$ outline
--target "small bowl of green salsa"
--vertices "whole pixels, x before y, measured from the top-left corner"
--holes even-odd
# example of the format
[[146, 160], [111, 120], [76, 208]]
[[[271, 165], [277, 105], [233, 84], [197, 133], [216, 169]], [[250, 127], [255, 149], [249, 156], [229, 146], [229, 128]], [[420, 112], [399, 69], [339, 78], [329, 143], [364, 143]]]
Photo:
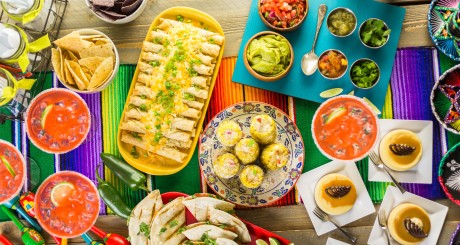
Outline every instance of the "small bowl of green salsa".
[[272, 82], [280, 79], [288, 73], [292, 66], [294, 57], [293, 48], [287, 39], [283, 36], [277, 33], [270, 31], [263, 31], [253, 36], [247, 43], [244, 50], [244, 64], [251, 75], [260, 80], [267, 82]]
[[331, 34], [337, 37], [346, 37], [352, 34], [356, 28], [357, 24], [357, 20], [355, 14], [351, 10], [347, 8], [340, 7], [336, 8], [330, 12], [327, 18], [327, 26]]
[[350, 78], [354, 86], [360, 89], [369, 89], [374, 87], [378, 82], [380, 78], [380, 70], [376, 62], [370, 59], [366, 58], [362, 58], [354, 62], [351, 67], [350, 72]]

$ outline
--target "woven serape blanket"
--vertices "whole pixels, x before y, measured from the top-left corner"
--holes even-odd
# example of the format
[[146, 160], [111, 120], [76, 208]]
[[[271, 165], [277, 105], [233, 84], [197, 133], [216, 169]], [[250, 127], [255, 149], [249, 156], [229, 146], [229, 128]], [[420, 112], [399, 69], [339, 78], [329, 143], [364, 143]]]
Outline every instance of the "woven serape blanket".
[[[79, 172], [87, 176], [97, 184], [95, 173], [97, 166], [104, 179], [114, 185], [129, 206], [133, 207], [147, 194], [143, 191], [132, 191], [112, 175], [110, 171], [102, 166], [99, 154], [105, 152], [120, 156], [117, 147], [117, 134], [119, 122], [135, 69], [135, 65], [121, 65], [113, 83], [101, 93], [82, 96], [90, 107], [93, 124], [87, 140], [78, 148], [66, 154], [56, 155], [45, 153], [34, 146], [27, 138], [23, 123], [18, 121], [8, 122], [0, 126], [0, 138], [11, 142], [26, 156], [36, 161], [40, 168], [40, 182], [53, 173], [62, 170], [71, 170]], [[433, 120], [434, 124], [433, 133], [433, 184], [403, 184], [408, 191], [429, 199], [446, 198], [437, 180], [438, 167], [443, 154], [451, 147], [460, 141], [460, 137], [449, 133], [441, 127], [432, 114], [429, 99], [432, 87], [442, 72], [456, 64], [440, 53], [435, 48], [406, 48], [398, 50], [390, 84], [387, 91], [386, 99], [381, 118], [394, 119]], [[305, 161], [304, 173], [330, 161], [319, 152], [314, 143], [310, 127], [313, 115], [319, 104], [231, 82], [236, 60], [236, 56], [223, 59], [206, 117], [205, 124], [215, 115], [225, 108], [237, 102], [250, 101], [259, 101], [271, 104], [286, 112], [294, 120], [301, 131], [305, 146]], [[197, 151], [186, 168], [176, 174], [167, 176], [148, 176], [148, 188], [158, 189], [162, 192], [177, 191], [190, 194], [209, 191], [205, 181], [200, 172]], [[356, 163], [372, 199], [376, 204], [382, 201], [388, 183], [368, 182], [368, 161], [365, 159]], [[272, 206], [294, 205], [301, 202], [298, 192], [294, 189]], [[43, 89], [61, 86], [53, 72], [48, 72]], [[29, 182], [24, 186], [25, 190], [35, 191], [37, 186]], [[101, 215], [112, 213], [101, 202]], [[5, 220], [5, 216], [0, 212], [0, 220]]]

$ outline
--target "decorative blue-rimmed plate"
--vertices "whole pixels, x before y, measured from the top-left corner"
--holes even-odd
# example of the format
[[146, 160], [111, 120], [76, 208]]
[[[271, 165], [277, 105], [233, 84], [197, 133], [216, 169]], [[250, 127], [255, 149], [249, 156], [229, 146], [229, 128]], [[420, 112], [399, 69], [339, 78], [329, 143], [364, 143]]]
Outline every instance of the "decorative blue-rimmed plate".
[[[278, 200], [288, 193], [294, 186], [303, 170], [304, 162], [304, 144], [299, 130], [292, 120], [281, 110], [271, 105], [260, 102], [245, 102], [235, 104], [221, 111], [210, 121], [201, 135], [199, 149], [199, 159], [201, 171], [211, 189], [216, 193], [227, 200], [238, 205], [254, 207], [267, 205]], [[250, 189], [243, 186], [240, 181], [238, 175], [229, 179], [220, 179], [214, 172], [212, 164], [220, 154], [233, 150], [222, 145], [217, 139], [215, 132], [222, 121], [227, 120], [231, 120], [238, 123], [242, 129], [244, 137], [250, 137], [249, 129], [252, 118], [261, 114], [266, 114], [273, 118], [276, 122], [278, 135], [276, 141], [285, 145], [288, 149], [290, 153], [290, 160], [286, 166], [277, 170], [265, 170], [265, 177], [262, 183], [258, 188]]]
[[447, 29], [447, 24], [448, 22], [455, 12], [459, 10], [459, 6], [460, 0], [433, 0], [430, 5], [429, 9], [428, 18], [428, 30], [431, 37], [434, 43], [439, 50], [452, 59], [456, 61], [460, 61], [460, 40], [455, 38], [451, 36]]

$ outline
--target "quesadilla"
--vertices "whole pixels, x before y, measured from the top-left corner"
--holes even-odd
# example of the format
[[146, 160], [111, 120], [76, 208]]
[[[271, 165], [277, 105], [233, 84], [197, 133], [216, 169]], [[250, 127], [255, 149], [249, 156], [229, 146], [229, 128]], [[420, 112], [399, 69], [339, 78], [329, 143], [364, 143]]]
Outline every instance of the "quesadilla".
[[160, 194], [159, 190], [154, 190], [137, 205], [133, 210], [129, 219], [128, 224], [129, 234], [132, 244], [141, 245], [148, 245], [149, 235], [149, 230], [150, 224], [155, 216], [160, 210], [163, 206], [163, 203]]
[[211, 207], [209, 211], [209, 215], [208, 219], [210, 223], [215, 225], [222, 226], [220, 225], [232, 227], [230, 228], [235, 231], [235, 232], [238, 236], [238, 238], [241, 242], [246, 243], [251, 242], [251, 238], [248, 230], [246, 226], [241, 220], [234, 216], [228, 213]]

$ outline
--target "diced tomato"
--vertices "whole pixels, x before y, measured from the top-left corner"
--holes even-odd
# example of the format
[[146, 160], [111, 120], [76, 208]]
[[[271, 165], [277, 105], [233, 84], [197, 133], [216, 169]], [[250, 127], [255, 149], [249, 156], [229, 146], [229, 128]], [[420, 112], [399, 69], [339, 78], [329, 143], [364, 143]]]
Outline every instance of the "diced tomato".
[[293, 26], [299, 23], [305, 16], [306, 0], [265, 0], [261, 1], [260, 10], [262, 14], [268, 22], [274, 26], [280, 27], [284, 28]]

